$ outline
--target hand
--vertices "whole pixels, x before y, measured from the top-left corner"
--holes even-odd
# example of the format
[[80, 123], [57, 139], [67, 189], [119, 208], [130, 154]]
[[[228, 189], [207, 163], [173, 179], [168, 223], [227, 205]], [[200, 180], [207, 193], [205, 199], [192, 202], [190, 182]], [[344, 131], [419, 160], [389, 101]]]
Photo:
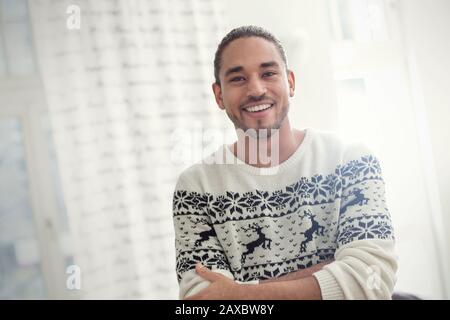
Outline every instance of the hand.
[[212, 271], [198, 263], [196, 266], [196, 272], [203, 278], [211, 282], [209, 286], [198, 293], [188, 297], [184, 300], [228, 300], [237, 299], [237, 294], [239, 290], [240, 285], [234, 281], [221, 274]]

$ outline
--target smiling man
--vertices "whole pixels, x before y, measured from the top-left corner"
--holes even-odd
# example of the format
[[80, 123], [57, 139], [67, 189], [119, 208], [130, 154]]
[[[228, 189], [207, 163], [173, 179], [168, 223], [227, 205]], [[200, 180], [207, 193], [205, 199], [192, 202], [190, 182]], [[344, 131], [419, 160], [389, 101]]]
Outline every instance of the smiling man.
[[[272, 34], [261, 28], [253, 26], [244, 26], [231, 31], [219, 44], [214, 61], [215, 72], [214, 95], [219, 108], [224, 110], [236, 128], [237, 140], [234, 144], [223, 146], [209, 157], [187, 169], [179, 177], [173, 199], [173, 211], [178, 279], [180, 287], [180, 298], [195, 299], [390, 299], [395, 284], [397, 265], [394, 249], [394, 236], [389, 213], [385, 202], [384, 185], [378, 160], [368, 148], [361, 144], [347, 144], [331, 133], [307, 128], [300, 130], [291, 128], [288, 115], [291, 97], [295, 94], [295, 74], [288, 68], [286, 56], [281, 44]], [[219, 159], [224, 155], [234, 160], [232, 164], [212, 162], [210, 158]]]

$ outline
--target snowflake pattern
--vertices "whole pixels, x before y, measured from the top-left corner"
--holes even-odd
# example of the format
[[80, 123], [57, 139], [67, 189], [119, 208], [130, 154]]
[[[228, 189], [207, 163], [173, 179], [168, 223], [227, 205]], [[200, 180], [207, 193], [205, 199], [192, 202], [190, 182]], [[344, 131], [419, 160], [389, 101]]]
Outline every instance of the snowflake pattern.
[[342, 230], [338, 237], [338, 244], [343, 245], [349, 243], [355, 240], [372, 239], [376, 238], [381, 239], [386, 239], [390, 238], [394, 239], [393, 230], [390, 220], [388, 215], [378, 215], [376, 216], [370, 216], [364, 215], [361, 219], [361, 217], [352, 218], [347, 220], [343, 225]]
[[226, 222], [220, 218], [230, 219], [234, 215], [241, 215], [244, 213], [250, 213], [258, 211], [262, 214], [269, 214], [275, 211], [287, 210], [296, 204], [309, 205], [314, 205], [326, 202], [331, 202], [341, 196], [342, 190], [351, 185], [358, 183], [367, 179], [377, 179], [382, 180], [380, 166], [378, 160], [372, 155], [362, 156], [360, 161], [353, 160], [344, 166], [338, 165], [333, 173], [325, 176], [318, 174], [313, 175], [311, 178], [301, 177], [299, 181], [287, 186], [282, 190], [277, 190], [270, 193], [263, 190], [255, 190], [241, 194], [236, 192], [228, 191], [224, 194], [216, 196], [206, 193], [202, 195], [196, 192], [188, 192], [185, 190], [178, 190], [174, 192], [173, 207], [174, 215], [193, 214], [192, 209], [194, 209], [202, 214], [207, 213], [214, 222]]
[[[176, 218], [176, 222], [184, 233], [177, 238], [177, 273], [179, 281], [184, 272], [195, 268], [195, 264], [200, 261], [207, 266], [231, 271], [237, 280], [245, 281], [275, 277], [297, 270], [328, 259], [333, 256], [337, 247], [356, 240], [369, 239], [394, 239], [389, 213], [384, 204], [384, 193], [377, 194], [378, 202], [372, 199], [370, 203], [383, 203], [375, 212], [364, 196], [366, 190], [365, 183], [369, 181], [372, 185], [383, 184], [381, 169], [377, 159], [372, 155], [366, 155], [357, 160], [353, 160], [344, 165], [337, 165], [334, 171], [326, 175], [316, 174], [309, 177], [301, 177], [296, 182], [274, 191], [254, 190], [243, 193], [230, 191], [217, 195], [180, 190], [174, 191], [173, 206], [174, 217], [181, 218], [192, 216], [204, 216], [212, 229], [229, 228], [201, 244], [194, 245], [195, 241], [186, 240], [189, 232], [182, 229], [187, 227]], [[273, 244], [270, 263], [261, 260], [265, 253], [258, 256], [250, 254], [247, 263], [236, 266], [229, 261], [240, 261], [236, 247], [231, 245], [237, 238], [228, 238], [226, 234], [237, 234], [235, 222], [248, 220], [252, 223], [256, 222], [256, 218], [265, 225], [264, 233], [271, 232], [269, 237]], [[294, 255], [294, 249], [299, 250], [299, 243], [305, 240], [305, 233], [296, 229], [290, 224], [289, 233], [285, 234], [275, 229], [282, 227], [281, 222], [272, 223], [270, 229], [268, 221], [285, 216], [289, 223], [295, 223], [295, 219], [289, 220], [300, 212], [302, 207], [311, 208], [321, 221], [324, 230], [323, 234], [317, 234], [309, 240], [317, 243], [325, 243], [328, 247], [311, 246], [310, 252], [297, 252], [296, 258], [288, 259], [287, 251]], [[354, 202], [346, 205], [352, 209], [340, 210], [332, 206], [344, 199], [352, 197], [351, 192], [358, 184], [360, 193], [353, 193]], [[247, 228], [247, 232], [243, 235], [249, 241], [236, 244], [244, 247], [259, 237]], [[338, 214], [332, 218], [326, 210], [337, 210]], [[376, 197], [374, 193], [365, 195], [370, 198]], [[285, 250], [288, 243], [292, 243], [289, 250]], [[195, 223], [191, 223], [191, 228], [196, 229]], [[359, 195], [363, 201], [357, 201]], [[234, 248], [228, 252], [230, 246]]]

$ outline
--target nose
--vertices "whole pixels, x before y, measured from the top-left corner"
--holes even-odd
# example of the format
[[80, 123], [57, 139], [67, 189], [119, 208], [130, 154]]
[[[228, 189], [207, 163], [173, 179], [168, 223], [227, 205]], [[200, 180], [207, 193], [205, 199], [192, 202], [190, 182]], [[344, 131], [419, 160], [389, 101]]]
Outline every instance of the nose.
[[263, 96], [266, 92], [266, 88], [264, 84], [258, 77], [255, 78], [251, 79], [248, 81], [247, 92], [247, 96], [250, 97], [259, 97]]

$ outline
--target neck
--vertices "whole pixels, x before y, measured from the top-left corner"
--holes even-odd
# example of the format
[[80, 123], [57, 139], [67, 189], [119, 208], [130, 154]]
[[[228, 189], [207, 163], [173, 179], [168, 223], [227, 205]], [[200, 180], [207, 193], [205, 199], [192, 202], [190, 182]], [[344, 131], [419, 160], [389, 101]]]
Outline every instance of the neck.
[[238, 140], [233, 145], [233, 151], [234, 155], [247, 164], [257, 167], [272, 167], [280, 164], [289, 158], [297, 149], [303, 140], [304, 132], [291, 129], [290, 123], [287, 115], [279, 130], [278, 130], [268, 138], [260, 137], [252, 137], [238, 132]]

